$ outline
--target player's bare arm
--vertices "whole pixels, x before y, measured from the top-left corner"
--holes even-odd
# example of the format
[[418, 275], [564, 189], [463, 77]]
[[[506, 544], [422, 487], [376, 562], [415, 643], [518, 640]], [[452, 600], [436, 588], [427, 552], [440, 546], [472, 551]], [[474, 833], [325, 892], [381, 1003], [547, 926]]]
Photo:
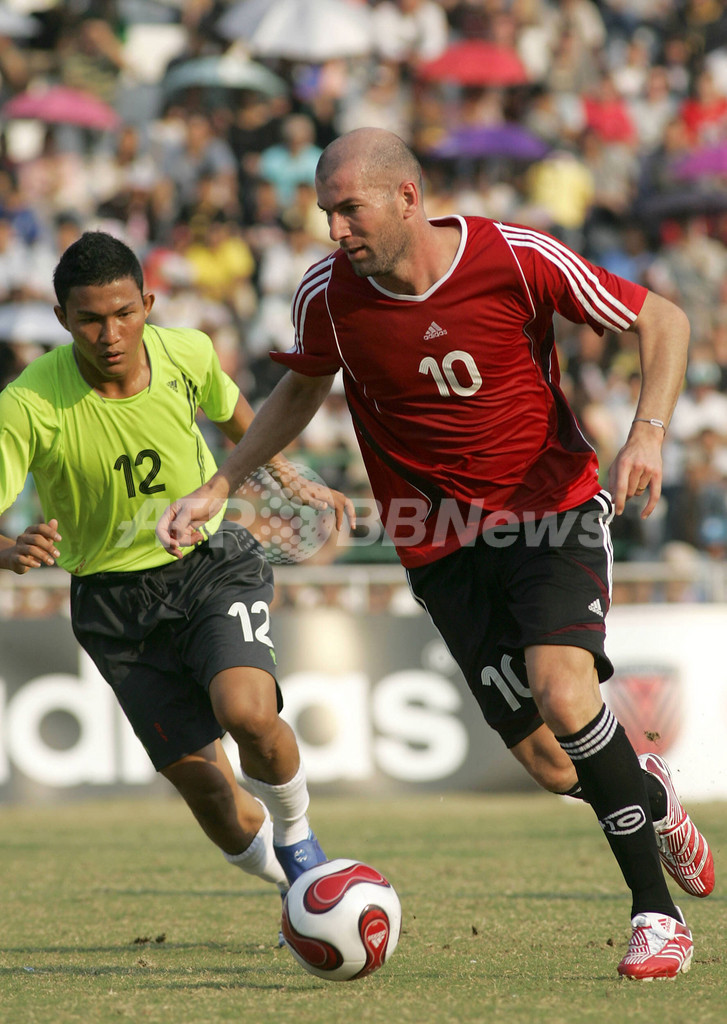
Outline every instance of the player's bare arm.
[[333, 376], [308, 377], [289, 370], [257, 413], [233, 451], [206, 484], [171, 504], [163, 514], [157, 526], [157, 536], [167, 550], [181, 558], [182, 548], [199, 542], [203, 538], [199, 528], [215, 515], [226, 501], [255, 469], [268, 463], [295, 439], [309, 422], [327, 395], [333, 382]]
[[33, 568], [38, 568], [44, 565], [52, 566], [60, 553], [55, 545], [63, 539], [57, 531], [58, 521], [52, 518], [49, 523], [41, 523], [30, 525], [15, 541], [0, 534], [0, 568], [7, 569], [21, 575]]
[[638, 335], [642, 378], [642, 385], [634, 421], [625, 444], [618, 454], [609, 472], [609, 487], [613, 496], [616, 515], [622, 514], [627, 499], [642, 495], [648, 488], [649, 498], [640, 516], [645, 520], [655, 508], [661, 494], [662, 472], [661, 448], [683, 381], [686, 368], [690, 329], [686, 314], [672, 302], [650, 291], [632, 328]]

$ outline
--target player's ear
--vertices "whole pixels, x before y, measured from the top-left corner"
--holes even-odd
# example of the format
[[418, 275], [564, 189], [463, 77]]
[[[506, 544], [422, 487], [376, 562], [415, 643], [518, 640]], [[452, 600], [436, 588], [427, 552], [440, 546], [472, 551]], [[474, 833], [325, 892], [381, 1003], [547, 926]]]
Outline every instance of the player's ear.
[[65, 330], [69, 331], [70, 330], [68, 326], [66, 316], [61, 306], [56, 304], [53, 308], [54, 308], [54, 312], [59, 322]]
[[145, 319], [149, 316], [155, 300], [155, 295], [149, 292], [144, 294], [143, 297], [144, 313]]
[[404, 217], [410, 217], [418, 210], [420, 201], [419, 192], [416, 184], [412, 181], [407, 181], [402, 183], [399, 189], [399, 194], [402, 200]]

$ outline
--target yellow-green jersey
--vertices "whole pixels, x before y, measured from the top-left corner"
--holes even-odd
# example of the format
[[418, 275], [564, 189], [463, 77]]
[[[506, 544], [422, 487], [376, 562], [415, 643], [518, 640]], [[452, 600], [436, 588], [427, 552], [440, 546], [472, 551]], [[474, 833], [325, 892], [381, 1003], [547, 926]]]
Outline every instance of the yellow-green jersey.
[[[239, 396], [238, 387], [223, 371], [208, 335], [192, 329], [163, 329], [147, 324], [143, 335], [151, 371], [150, 385], [136, 395], [121, 399], [106, 399], [88, 385], [77, 368], [72, 345], [62, 346], [35, 360], [0, 393], [0, 513], [10, 506], [23, 488], [28, 473], [32, 473], [46, 522], [55, 517], [61, 537], [59, 565], [80, 576], [103, 571], [129, 571], [155, 567], [174, 560], [156, 539], [155, 526], [166, 505], [202, 485], [217, 467], [195, 419], [199, 407], [212, 422], [230, 420]], [[206, 525], [210, 534], [217, 529], [225, 510]]]

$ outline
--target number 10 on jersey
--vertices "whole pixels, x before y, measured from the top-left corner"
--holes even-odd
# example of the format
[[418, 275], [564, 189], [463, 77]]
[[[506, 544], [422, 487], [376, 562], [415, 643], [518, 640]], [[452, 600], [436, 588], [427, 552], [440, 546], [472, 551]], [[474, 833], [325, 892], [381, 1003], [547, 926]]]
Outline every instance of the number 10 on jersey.
[[[428, 356], [422, 359], [419, 366], [419, 372], [423, 374], [431, 374], [437, 386], [440, 395], [444, 397], [451, 397], [452, 393], [459, 396], [466, 397], [474, 395], [482, 386], [482, 378], [474, 359], [470, 353], [462, 350], [453, 350], [444, 356], [440, 365], [434, 357]], [[460, 376], [470, 378], [468, 383], [459, 379], [454, 370], [454, 363], [463, 364], [464, 372], [460, 368]]]

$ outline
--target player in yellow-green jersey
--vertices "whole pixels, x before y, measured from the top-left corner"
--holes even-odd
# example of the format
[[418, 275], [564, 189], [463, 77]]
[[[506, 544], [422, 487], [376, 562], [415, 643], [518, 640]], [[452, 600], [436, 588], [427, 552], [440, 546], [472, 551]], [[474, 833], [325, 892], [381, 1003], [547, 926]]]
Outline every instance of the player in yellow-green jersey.
[[[149, 370], [149, 382], [133, 394], [109, 397], [89, 384], [82, 374], [75, 345], [63, 346], [35, 361], [2, 393], [3, 464], [0, 468], [0, 505], [8, 505], [22, 488], [28, 471], [32, 472], [43, 509], [52, 510], [65, 536], [57, 562], [71, 573], [82, 576], [102, 571], [125, 571], [151, 568], [173, 560], [155, 538], [153, 527], [167, 495], [204, 482], [214, 469], [214, 461], [195, 419], [199, 407], [225, 431], [225, 424], [233, 418], [240, 395], [237, 386], [221, 369], [209, 338], [198, 330], [162, 329], [146, 324], [143, 329], [143, 347]], [[223, 514], [219, 512], [210, 531], [215, 533]]]
[[[63, 253], [54, 274], [58, 318], [73, 342], [35, 360], [0, 395], [0, 513], [11, 505], [32, 472], [45, 518], [14, 540], [0, 536], [0, 567], [19, 573], [56, 562], [71, 573], [71, 616], [74, 633], [111, 686], [155, 766], [178, 789], [205, 832], [231, 863], [276, 885], [282, 893], [299, 873], [326, 858], [307, 821], [308, 791], [294, 733], [279, 716], [283, 701], [275, 677], [275, 652], [270, 634], [269, 609], [273, 593], [272, 572], [259, 545], [248, 531], [223, 519], [223, 508], [209, 525], [207, 540], [176, 557], [160, 546], [154, 530], [159, 514], [171, 501], [204, 483], [217, 469], [195, 419], [199, 408], [234, 442], [239, 441], [254, 415], [233, 381], [222, 370], [209, 338], [200, 331], [158, 328], [147, 323], [155, 297], [144, 291], [140, 262], [126, 244], [104, 232], [87, 232]], [[331, 503], [339, 526], [350, 505], [342, 495], [305, 482], [305, 497], [319, 508]], [[237, 743], [244, 783], [241, 788], [220, 742], [226, 730]], [[277, 470], [295, 473], [279, 456]]]

